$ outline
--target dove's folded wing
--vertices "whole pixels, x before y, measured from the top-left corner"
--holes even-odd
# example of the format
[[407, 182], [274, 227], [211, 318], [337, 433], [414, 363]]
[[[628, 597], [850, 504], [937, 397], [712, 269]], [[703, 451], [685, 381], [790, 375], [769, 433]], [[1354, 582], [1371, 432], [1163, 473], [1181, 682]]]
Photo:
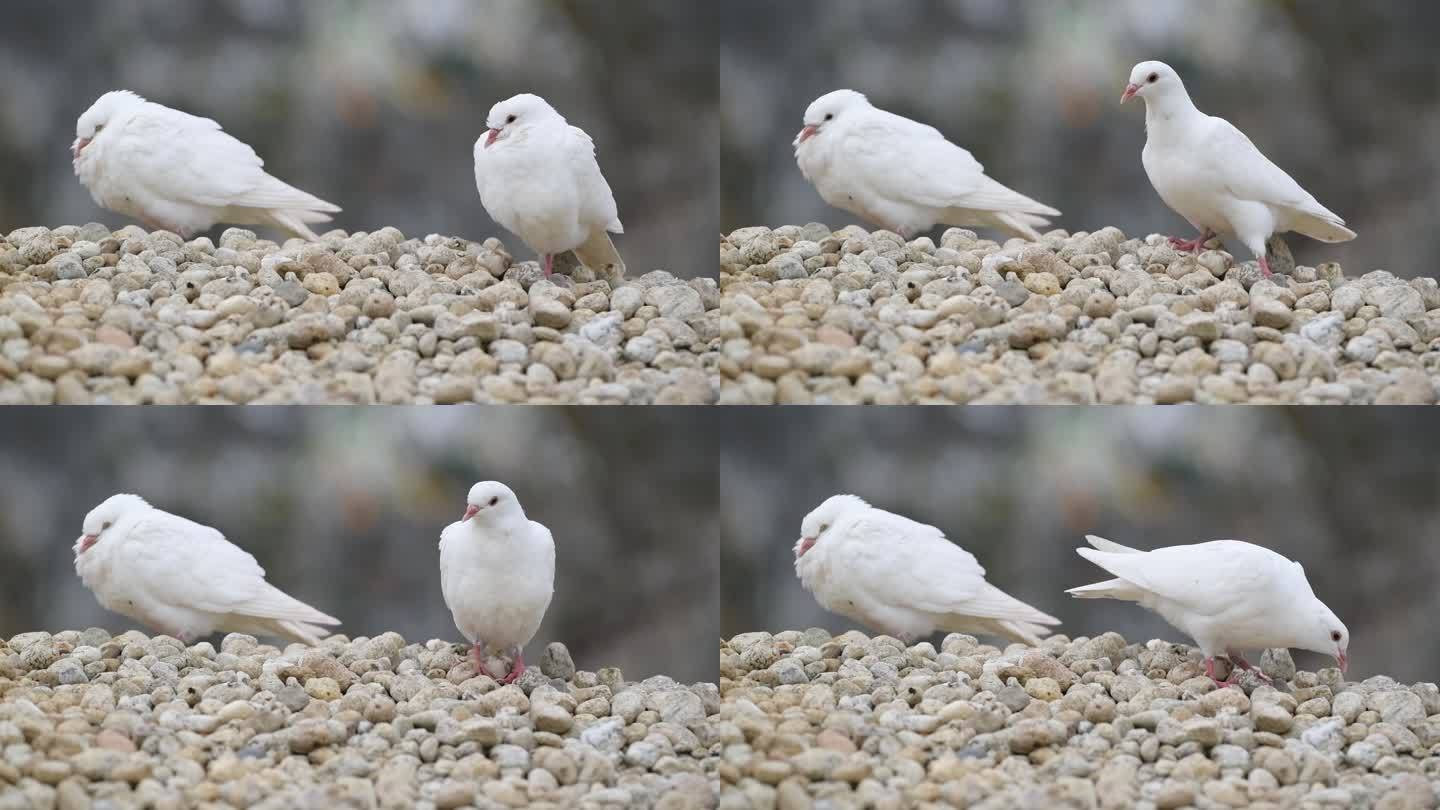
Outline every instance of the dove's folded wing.
[[1213, 615], [1226, 610], [1230, 605], [1265, 596], [1271, 589], [1275, 572], [1270, 559], [1258, 547], [1235, 541], [1212, 541], [1205, 543], [1169, 547], [1143, 553], [1105, 552], [1081, 548], [1080, 554], [1120, 578], [1199, 615]]
[[1266, 157], [1245, 134], [1224, 119], [1212, 116], [1208, 120], [1210, 134], [1197, 157], [1201, 160], [1206, 175], [1213, 177], [1222, 185], [1225, 192], [1239, 199], [1267, 203], [1340, 224], [1344, 221], [1322, 205], [1286, 172]]
[[926, 612], [945, 613], [961, 611], [965, 603], [979, 595], [984, 588], [984, 569], [973, 555], [947, 540], [939, 529], [883, 510], [870, 509], [855, 518], [845, 530], [844, 566], [855, 579], [856, 586], [881, 603], [906, 606]]
[[581, 207], [580, 220], [586, 223], [612, 233], [623, 233], [623, 227], [618, 216], [618, 209], [613, 193], [598, 164], [595, 145], [590, 136], [578, 127], [570, 126], [566, 158], [573, 171], [579, 193]]
[[224, 132], [217, 122], [157, 105], [152, 105], [130, 121], [124, 133], [131, 148], [117, 151], [115, 159], [120, 169], [141, 180], [157, 198], [205, 206], [340, 211], [337, 207], [283, 182], [265, 172], [263, 161], [249, 145]]
[[130, 541], [123, 545], [124, 558], [122, 570], [144, 584], [145, 590], [159, 602], [213, 613], [230, 613], [303, 622], [335, 624], [337, 620], [289, 596], [265, 582], [263, 569], [251, 554], [227, 541], [217, 530], [159, 510], [154, 510], [132, 527]]
[[847, 131], [845, 148], [860, 182], [885, 199], [936, 208], [960, 208], [980, 210], [1006, 211], [1055, 216], [1060, 212], [1016, 192], [986, 176], [983, 165], [967, 150], [947, 140], [937, 129], [892, 114], [878, 111]]

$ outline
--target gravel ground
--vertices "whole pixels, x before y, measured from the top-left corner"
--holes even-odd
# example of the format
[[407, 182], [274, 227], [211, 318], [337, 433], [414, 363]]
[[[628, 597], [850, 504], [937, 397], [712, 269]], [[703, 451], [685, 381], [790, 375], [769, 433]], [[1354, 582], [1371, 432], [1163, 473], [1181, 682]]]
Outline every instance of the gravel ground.
[[100, 808], [308, 808], [601, 807], [697, 810], [715, 805], [711, 718], [720, 708], [715, 684], [682, 686], [662, 676], [630, 684], [616, 668], [578, 672], [564, 646], [556, 643], [514, 684], [503, 687], [476, 672], [462, 651], [444, 640], [410, 645], [396, 633], [352, 640], [333, 635], [317, 649], [292, 644], [283, 652], [240, 634], [226, 635], [218, 651], [207, 642], [186, 648], [170, 637], [94, 630], [23, 634], [0, 643], [0, 807], [6, 810]]
[[1051, 232], [1038, 244], [1013, 239], [1002, 246], [960, 228], [946, 231], [938, 248], [928, 236], [904, 244], [894, 233], [815, 225], [740, 229], [721, 239], [721, 404], [823, 403], [1178, 403], [1434, 404], [1440, 387], [1440, 288], [1432, 277], [1406, 282], [1380, 270], [1349, 279], [1337, 264], [1297, 268], [1283, 242], [1272, 240], [1272, 267], [1289, 276], [1263, 281], [1255, 262], [1237, 264], [1228, 253], [1210, 249], [1197, 256], [1178, 253], [1160, 236], [1131, 240], [1114, 227], [1091, 233]]
[[0, 237], [0, 404], [105, 403], [458, 403], [709, 404], [716, 399], [718, 289], [714, 279], [681, 280], [659, 270], [615, 286], [581, 267], [557, 283], [545, 282], [535, 261], [515, 262], [495, 238], [479, 243], [439, 236], [410, 240], [392, 227], [368, 234], [328, 233], [321, 243], [259, 241], [251, 231], [228, 229], [217, 247], [206, 237], [183, 243], [174, 234], [91, 225], [24, 229]]
[[1433, 682], [1406, 687], [1382, 675], [1347, 684], [1336, 669], [1297, 673], [1288, 651], [1266, 651], [1261, 664], [1277, 689], [1246, 673], [1241, 688], [1216, 689], [1203, 674], [1198, 651], [1161, 641], [1129, 645], [1116, 633], [1071, 641], [1055, 635], [1037, 649], [1015, 644], [1002, 651], [956, 633], [945, 638], [938, 652], [929, 642], [906, 648], [894, 638], [812, 631], [739, 634], [720, 646], [722, 708], [715, 733], [723, 747], [720, 768], [722, 810], [756, 807], [896, 808], [956, 806], [982, 808], [1224, 808], [1433, 808], [1440, 793], [1440, 691]]

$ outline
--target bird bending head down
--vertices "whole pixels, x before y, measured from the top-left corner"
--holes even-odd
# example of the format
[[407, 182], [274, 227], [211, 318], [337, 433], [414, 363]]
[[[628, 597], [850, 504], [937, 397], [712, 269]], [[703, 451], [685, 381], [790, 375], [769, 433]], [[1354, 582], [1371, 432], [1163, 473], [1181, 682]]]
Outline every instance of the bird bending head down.
[[829, 498], [809, 513], [802, 521], [802, 536], [797, 542], [794, 548], [797, 561], [817, 543], [819, 539], [845, 512], [858, 508], [865, 508], [870, 505], [858, 496], [847, 494], [840, 494]]

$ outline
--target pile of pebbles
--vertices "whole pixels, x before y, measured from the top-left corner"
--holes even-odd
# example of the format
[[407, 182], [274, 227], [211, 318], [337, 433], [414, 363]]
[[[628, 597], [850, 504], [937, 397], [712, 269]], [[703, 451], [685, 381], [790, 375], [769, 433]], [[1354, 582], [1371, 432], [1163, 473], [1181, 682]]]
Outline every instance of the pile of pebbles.
[[1381, 675], [1351, 684], [1335, 669], [1298, 673], [1288, 651], [1266, 651], [1260, 665], [1273, 687], [1247, 672], [1237, 687], [1217, 688], [1203, 673], [1198, 651], [1161, 641], [1130, 645], [1115, 632], [1091, 638], [1050, 637], [1038, 649], [1014, 643], [1002, 651], [960, 634], [947, 635], [938, 651], [929, 642], [906, 647], [894, 638], [852, 632], [837, 636], [815, 630], [740, 634], [720, 644], [722, 706], [715, 733], [721, 747], [721, 810], [755, 807], [802, 808], [1176, 808], [1181, 807], [1434, 808], [1440, 795], [1440, 691], [1433, 682], [1405, 686]]
[[613, 284], [578, 266], [568, 278], [547, 281], [534, 261], [516, 262], [495, 238], [478, 243], [443, 236], [409, 239], [392, 227], [369, 233], [331, 232], [315, 245], [294, 239], [280, 246], [239, 228], [225, 231], [217, 247], [208, 237], [185, 242], [172, 233], [94, 225], [24, 228], [0, 237], [0, 404], [378, 403], [395, 404], [463, 403], [710, 404], [717, 398], [719, 288], [712, 277], [683, 281], [662, 270]]
[[928, 236], [907, 242], [891, 232], [811, 225], [743, 228], [721, 238], [721, 404], [1180, 403], [1434, 404], [1440, 391], [1440, 287], [1432, 277], [1404, 281], [1383, 270], [1348, 279], [1338, 264], [1297, 268], [1280, 239], [1272, 240], [1272, 266], [1280, 275], [1265, 281], [1254, 262], [1239, 263], [1220, 249], [1195, 255], [1176, 251], [1161, 235], [1132, 240], [1113, 227], [1091, 233], [1050, 232], [1037, 244], [1015, 239], [1001, 245], [959, 228], [946, 231], [938, 248]]
[[0, 809], [101, 807], [176, 810], [187, 807], [298, 808], [643, 808], [697, 810], [715, 805], [715, 764], [710, 736], [720, 697], [714, 684], [683, 686], [663, 676], [627, 683], [618, 669], [577, 670], [563, 644], [551, 643], [542, 660], [509, 686], [477, 673], [461, 647], [442, 641], [411, 645], [393, 631], [370, 639], [333, 636], [315, 648], [294, 644], [282, 651], [244, 635], [227, 635], [217, 651], [209, 642], [186, 647], [171, 637], [91, 630], [24, 634], [0, 642]]

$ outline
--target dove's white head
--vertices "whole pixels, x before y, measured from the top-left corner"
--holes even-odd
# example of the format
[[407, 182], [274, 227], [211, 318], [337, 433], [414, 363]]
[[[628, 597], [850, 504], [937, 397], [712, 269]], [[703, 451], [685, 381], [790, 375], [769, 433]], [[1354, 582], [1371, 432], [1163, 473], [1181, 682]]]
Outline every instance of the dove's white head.
[[547, 102], [539, 96], [527, 93], [517, 95], [496, 104], [491, 108], [486, 120], [487, 131], [484, 137], [484, 147], [488, 149], [498, 141], [523, 135], [527, 131], [538, 124], [558, 122], [564, 123], [565, 119]]
[[72, 155], [77, 161], [85, 149], [110, 125], [121, 123], [146, 103], [144, 98], [128, 90], [108, 92], [102, 96], [77, 120], [76, 131], [76, 139], [72, 145]]
[[467, 506], [460, 522], [473, 522], [472, 525], [495, 526], [505, 524], [514, 519], [524, 519], [525, 515], [517, 497], [511, 489], [502, 483], [491, 481], [476, 483], [469, 491], [467, 498]]
[[854, 90], [840, 89], [823, 95], [810, 104], [805, 113], [802, 130], [798, 133], [793, 145], [798, 146], [811, 138], [820, 134], [827, 127], [858, 110], [871, 109], [872, 105], [864, 95]]
[[107, 499], [87, 514], [82, 525], [82, 536], [77, 539], [74, 548], [77, 558], [106, 537], [107, 533], [124, 517], [132, 513], [150, 508], [148, 503], [141, 497], [130, 494], [117, 494]]
[[1348, 666], [1348, 647], [1349, 637], [1348, 630], [1344, 624], [1331, 610], [1316, 598], [1313, 602], [1313, 608], [1302, 619], [1303, 624], [1298, 637], [1301, 641], [1294, 646], [1307, 650], [1334, 657], [1340, 670], [1344, 673]]
[[1184, 85], [1177, 73], [1167, 64], [1157, 61], [1147, 61], [1138, 64], [1134, 67], [1121, 99], [1122, 104], [1134, 97], [1138, 96], [1146, 100], [1148, 105], [1151, 100], [1169, 97], [1177, 90], [1184, 94]]
[[797, 562], [819, 542], [841, 517], [853, 511], [868, 508], [869, 504], [857, 496], [845, 494], [830, 497], [807, 515], [802, 522], [801, 538], [795, 544], [794, 551]]

